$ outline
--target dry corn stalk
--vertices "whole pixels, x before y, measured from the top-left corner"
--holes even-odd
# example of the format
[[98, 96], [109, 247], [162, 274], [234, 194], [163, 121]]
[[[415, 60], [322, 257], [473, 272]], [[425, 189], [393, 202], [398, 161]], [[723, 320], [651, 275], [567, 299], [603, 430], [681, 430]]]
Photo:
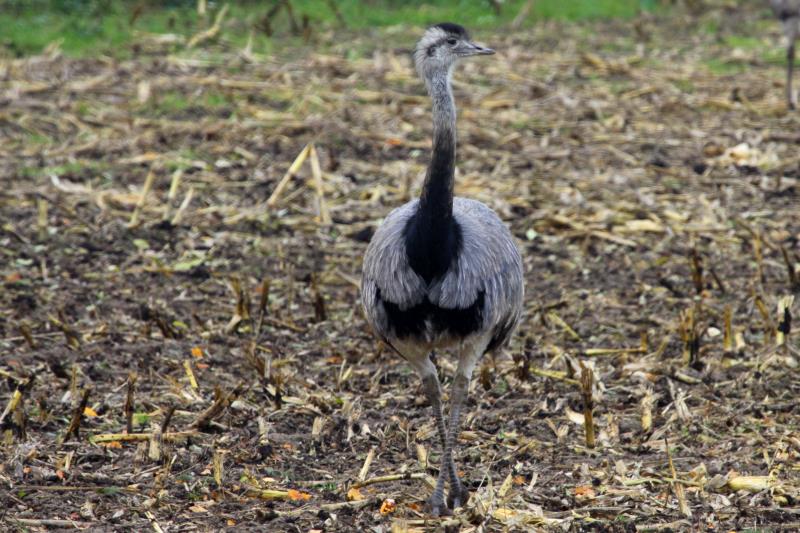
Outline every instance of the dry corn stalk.
[[294, 160], [285, 174], [276, 187], [272, 194], [267, 201], [267, 207], [271, 208], [276, 206], [281, 196], [291, 180], [296, 174], [308, 156], [311, 148], [311, 144], [307, 144]]
[[[686, 499], [684, 485], [678, 482], [670, 481], [670, 485], [678, 500], [680, 512], [687, 517], [691, 517], [692, 513]], [[678, 480], [676, 470], [672, 458], [671, 452], [667, 438], [665, 436], [664, 441], [672, 480]]]
[[683, 343], [682, 356], [683, 364], [688, 365], [696, 361], [699, 350], [699, 336], [696, 327], [696, 315], [694, 307], [690, 307], [680, 314], [679, 330]]
[[[151, 439], [153, 435], [150, 431], [143, 433], [118, 433], [100, 434], [89, 437], [89, 442], [96, 444], [107, 442], [122, 441], [136, 442], [147, 441]], [[184, 440], [191, 436], [197, 435], [198, 431], [179, 431], [181, 432], [162, 433], [162, 439], [168, 441], [173, 441]]]
[[193, 36], [187, 44], [187, 48], [192, 48], [205, 41], [216, 37], [220, 30], [222, 21], [228, 11], [229, 5], [226, 3], [217, 14], [211, 27]]
[[591, 369], [587, 367], [581, 361], [581, 393], [583, 401], [584, 419], [585, 441], [588, 448], [595, 448], [595, 435], [593, 421], [593, 410], [594, 404], [592, 395], [593, 381], [593, 373]]
[[800, 291], [800, 278], [798, 276], [796, 268], [785, 247], [781, 247], [782, 255], [787, 269], [790, 288], [791, 291], [796, 293]]
[[357, 478], [359, 482], [363, 482], [366, 480], [371, 464], [374, 459], [376, 448], [372, 447], [365, 458], [365, 460], [359, 473]]
[[321, 169], [317, 152], [314, 145], [310, 143], [309, 155], [310, 163], [315, 186], [317, 203], [318, 221], [321, 225], [331, 225], [331, 218], [327, 204], [324, 195], [324, 187]]
[[770, 314], [766, 305], [761, 297], [757, 295], [755, 298], [755, 304], [761, 315], [764, 323], [765, 339], [765, 344], [769, 343], [770, 340], [777, 338], [777, 328]]
[[780, 346], [784, 344], [791, 330], [791, 309], [794, 299], [794, 295], [788, 295], [779, 299], [777, 316], [779, 323], [776, 329], [776, 345]]
[[558, 326], [563, 330], [573, 339], [577, 341], [581, 340], [580, 336], [575, 332], [573, 328], [562, 319], [558, 314], [552, 311], [547, 314], [548, 320]]
[[221, 450], [217, 449], [214, 453], [213, 460], [213, 476], [217, 487], [221, 489], [223, 486], [223, 478], [224, 456], [225, 450]]
[[651, 390], [647, 389], [644, 396], [641, 401], [641, 422], [642, 430], [645, 434], [652, 430], [652, 409], [655, 400]]
[[729, 305], [727, 305], [724, 310], [724, 317], [723, 340], [723, 349], [725, 352], [729, 352], [733, 351], [734, 345], [733, 333], [732, 326], [732, 307]]
[[128, 225], [130, 227], [134, 227], [138, 225], [140, 213], [146, 201], [146, 198], [155, 180], [155, 173], [151, 168], [147, 174], [141, 194], [135, 206]]

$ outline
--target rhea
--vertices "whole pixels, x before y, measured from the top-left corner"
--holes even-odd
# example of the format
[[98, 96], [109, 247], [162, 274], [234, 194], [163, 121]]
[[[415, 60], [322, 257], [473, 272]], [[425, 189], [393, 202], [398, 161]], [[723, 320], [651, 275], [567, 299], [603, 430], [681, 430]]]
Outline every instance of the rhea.
[[[423, 390], [432, 408], [443, 451], [436, 486], [427, 502], [428, 512], [439, 517], [466, 503], [470, 494], [458, 476], [454, 460], [454, 449], [460, 430], [460, 415], [467, 398], [470, 379], [478, 361], [486, 353], [498, 349], [508, 341], [520, 318], [523, 301], [523, 268], [521, 256], [510, 231], [492, 209], [478, 201], [454, 196], [454, 176], [456, 156], [456, 110], [451, 84], [453, 69], [461, 58], [494, 54], [493, 50], [474, 43], [464, 28], [454, 23], [443, 23], [428, 28], [414, 50], [413, 57], [416, 69], [425, 84], [432, 102], [433, 124], [433, 151], [419, 198], [393, 210], [374, 234], [364, 257], [362, 281], [362, 302], [367, 319], [379, 338], [400, 354], [420, 376]], [[436, 367], [431, 357], [435, 349], [451, 349], [457, 359], [457, 368], [451, 387], [449, 420], [446, 425], [442, 407], [442, 393]], [[445, 503], [444, 486], [447, 480], [449, 492]]]
[[787, 70], [786, 93], [787, 104], [790, 109], [795, 109], [797, 101], [796, 96], [793, 91], [793, 87], [792, 83], [795, 55], [795, 43], [800, 34], [800, 0], [770, 0], [771, 7], [775, 16], [781, 20], [786, 37], [788, 42], [787, 47]]

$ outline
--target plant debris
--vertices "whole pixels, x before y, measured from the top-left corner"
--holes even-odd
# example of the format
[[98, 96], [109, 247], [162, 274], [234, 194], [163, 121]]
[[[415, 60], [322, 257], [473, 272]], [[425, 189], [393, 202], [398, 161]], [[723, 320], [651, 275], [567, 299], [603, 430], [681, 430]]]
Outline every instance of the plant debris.
[[[754, 6], [581, 24], [541, 23], [532, 31], [484, 36], [499, 55], [463, 66], [454, 89], [460, 112], [457, 193], [489, 204], [511, 225], [526, 262], [526, 315], [507, 352], [484, 358], [458, 450], [471, 501], [453, 518], [430, 520], [422, 508], [439, 463], [438, 442], [419, 382], [405, 363], [373, 339], [360, 312], [358, 282], [365, 245], [385, 214], [415, 196], [423, 179], [430, 146], [429, 102], [406, 53], [366, 37], [339, 38], [326, 53], [301, 53], [285, 61], [227, 49], [217, 32], [229, 20], [224, 11], [179, 54], [151, 39], [141, 55], [126, 60], [64, 58], [53, 45], [44, 55], [0, 62], [0, 406], [0, 522], [6, 529], [89, 528], [216, 531], [231, 526], [270, 531], [473, 531], [574, 530], [635, 531], [800, 528], [800, 429], [796, 295], [800, 254], [798, 114], [785, 111], [782, 66], [762, 60], [762, 50], [781, 50], [780, 27]], [[758, 27], [757, 48], [734, 47], [724, 37]], [[445, 353], [436, 357], [447, 382], [455, 365]], [[701, 29], [727, 21], [716, 33]]]

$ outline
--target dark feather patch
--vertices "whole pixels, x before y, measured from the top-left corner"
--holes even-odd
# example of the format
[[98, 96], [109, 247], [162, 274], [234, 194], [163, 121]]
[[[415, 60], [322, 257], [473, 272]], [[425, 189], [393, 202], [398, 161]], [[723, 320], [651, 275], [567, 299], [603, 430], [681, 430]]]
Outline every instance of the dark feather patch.
[[452, 215], [455, 156], [455, 135], [451, 132], [435, 136], [433, 153], [417, 212], [409, 220], [406, 226], [404, 235], [406, 251], [411, 268], [428, 283], [444, 275], [456, 261], [461, 251], [462, 240], [461, 229]]
[[401, 310], [398, 305], [381, 299], [380, 289], [376, 294], [376, 301], [385, 308], [389, 327], [397, 338], [403, 339], [411, 337], [416, 337], [420, 338], [424, 336], [429, 322], [434, 334], [448, 334], [458, 338], [462, 338], [478, 331], [482, 324], [485, 296], [483, 291], [479, 292], [475, 301], [469, 307], [462, 309], [445, 309], [431, 303], [427, 299], [421, 303], [406, 310]]
[[800, 9], [794, 9], [788, 6], [783, 8], [775, 11], [775, 15], [777, 16], [779, 20], [784, 21], [794, 18], [800, 17]]
[[500, 323], [494, 328], [492, 337], [485, 351], [485, 353], [491, 352], [505, 344], [508, 340], [515, 325], [515, 322], [508, 317], [505, 321]]
[[418, 211], [408, 222], [405, 231], [405, 245], [410, 267], [418, 275], [429, 284], [435, 279], [443, 277], [456, 262], [462, 248], [462, 236], [460, 226], [452, 220], [433, 222], [427, 212]]
[[465, 28], [457, 24], [448, 22], [442, 22], [444, 23], [435, 24], [433, 27], [439, 28], [452, 35], [462, 38], [468, 39], [469, 37], [468, 33]]

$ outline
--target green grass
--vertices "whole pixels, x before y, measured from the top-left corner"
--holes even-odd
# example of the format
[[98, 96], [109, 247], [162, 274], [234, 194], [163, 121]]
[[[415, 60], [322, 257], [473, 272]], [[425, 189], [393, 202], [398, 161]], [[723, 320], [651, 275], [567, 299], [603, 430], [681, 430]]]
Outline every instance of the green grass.
[[544, 0], [534, 3], [533, 14], [535, 18], [545, 19], [578, 20], [608, 18], [628, 18], [636, 15], [641, 5], [649, 8], [653, 2], [642, 1], [642, 2], [626, 0]]
[[710, 72], [718, 76], [738, 74], [746, 72], [749, 67], [745, 62], [739, 60], [729, 59], [708, 59], [705, 63]]
[[53, 139], [43, 134], [35, 133], [31, 133], [26, 136], [26, 143], [32, 145], [39, 145], [44, 146], [49, 145], [53, 143]]
[[686, 79], [687, 80], [679, 79], [674, 79], [676, 80], [671, 80], [672, 84], [679, 90], [684, 93], [694, 93], [694, 84], [690, 80]]
[[197, 94], [187, 94], [178, 90], [168, 90], [158, 96], [148, 103], [137, 107], [137, 112], [143, 116], [170, 117], [190, 113], [199, 109], [208, 110], [213, 110], [229, 108], [233, 110], [235, 100], [232, 96], [213, 90], [205, 90]]
[[[196, 0], [169, 0], [162, 2], [128, 2], [120, 0], [6, 0], [0, 15], [0, 25], [3, 29], [0, 39], [0, 55], [23, 55], [39, 53], [49, 44], [60, 41], [62, 50], [73, 57], [104, 53], [126, 58], [136, 52], [133, 46], [137, 33], [176, 34], [188, 37], [210, 26], [216, 11], [224, 2], [209, 2], [209, 13], [202, 17], [196, 13]], [[487, 29], [502, 27], [515, 18], [527, 0], [505, 0], [498, 15], [486, 0], [439, 0], [417, 1], [383, 0], [334, 0], [347, 29], [358, 30], [388, 26], [422, 26], [446, 20], [459, 22], [470, 28]], [[277, 46], [297, 44], [300, 38], [291, 37], [289, 18], [283, 8], [267, 21], [266, 15], [273, 3], [253, 0], [232, 0], [219, 37], [234, 46], [243, 46], [252, 30], [254, 37], [254, 52], [269, 53]], [[655, 0], [536, 0], [525, 22], [528, 26], [542, 19], [579, 20], [635, 16], [641, 6], [651, 10]], [[336, 15], [326, 0], [293, 0], [291, 4], [298, 24], [307, 16], [312, 33], [319, 35], [323, 30], [341, 28]], [[268, 24], [271, 35], [266, 34]]]
[[705, 33], [711, 35], [717, 34], [719, 31], [719, 22], [716, 20], [707, 20], [701, 25], [700, 30]]
[[[48, 176], [52, 174], [56, 175], [60, 177], [67, 176], [79, 176], [89, 171], [93, 173], [98, 173], [108, 168], [108, 164], [100, 161], [94, 161], [83, 160], [68, 162], [62, 165], [48, 166], [44, 167], [26, 166], [22, 167], [19, 172], [21, 176], [26, 177]], [[36, 136], [32, 135], [28, 137], [28, 144], [32, 143]], [[45, 138], [47, 144], [51, 144], [52, 140]]]
[[787, 63], [786, 52], [785, 48], [781, 47], [781, 48], [765, 48], [761, 54], [762, 59], [767, 63], [773, 65], [779, 65], [786, 66]]
[[745, 50], [756, 50], [764, 48], [766, 45], [763, 39], [750, 36], [736, 35], [729, 35], [724, 38], [725, 44], [731, 48], [739, 48]]
[[[378, 26], [405, 25], [422, 26], [447, 20], [459, 22], [471, 28], [493, 28], [509, 22], [515, 18], [524, 4], [525, 0], [508, 0], [502, 3], [501, 13], [497, 15], [486, 0], [430, 0], [425, 2], [381, 0], [366, 2], [362, 0], [339, 0], [339, 11], [349, 27], [359, 29]], [[639, 6], [639, 0], [536, 0], [529, 16], [529, 21], [547, 19], [578, 20], [598, 18], [631, 17], [637, 13]], [[325, 1], [317, 0], [297, 0], [295, 3], [301, 11], [305, 9], [327, 17], [330, 22], [335, 19], [333, 14]], [[365, 7], [369, 3], [376, 7]]]

